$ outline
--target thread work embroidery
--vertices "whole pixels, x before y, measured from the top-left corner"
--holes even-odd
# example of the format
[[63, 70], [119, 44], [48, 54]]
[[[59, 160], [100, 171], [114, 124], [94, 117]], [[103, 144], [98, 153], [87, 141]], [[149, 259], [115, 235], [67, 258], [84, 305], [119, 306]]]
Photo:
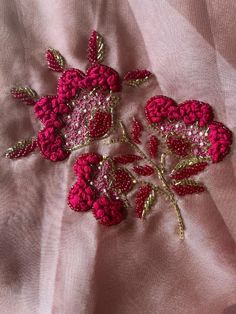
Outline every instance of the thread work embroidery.
[[[211, 163], [216, 163], [220, 161], [229, 153], [232, 142], [232, 132], [220, 122], [214, 121], [213, 110], [209, 104], [195, 100], [188, 100], [180, 104], [168, 97], [160, 95], [150, 98], [145, 105], [144, 114], [147, 123], [142, 123], [135, 117], [130, 121], [123, 122], [116, 118], [114, 113], [119, 103], [122, 84], [134, 87], [140, 86], [150, 78], [151, 72], [144, 70], [136, 70], [128, 72], [122, 80], [116, 71], [102, 63], [105, 56], [105, 44], [101, 35], [93, 31], [88, 43], [88, 60], [90, 64], [86, 72], [73, 68], [65, 69], [65, 59], [56, 49], [49, 49], [46, 53], [48, 68], [56, 72], [62, 73], [58, 81], [57, 93], [53, 96], [46, 96], [39, 98], [34, 90], [28, 87], [21, 87], [13, 88], [11, 92], [13, 97], [28, 105], [33, 106], [36, 117], [40, 120], [42, 127], [37, 136], [30, 139], [20, 141], [6, 151], [5, 156], [11, 159], [23, 157], [39, 149], [44, 158], [54, 161], [63, 161], [75, 150], [88, 146], [95, 141], [100, 141], [102, 145], [118, 145], [125, 149], [126, 153], [106, 156], [102, 156], [99, 152], [87, 152], [78, 156], [73, 168], [76, 177], [76, 181], [68, 193], [68, 204], [73, 211], [81, 212], [92, 210], [94, 217], [102, 224], [108, 226], [117, 224], [124, 220], [129, 208], [134, 208], [137, 218], [145, 218], [160, 197], [164, 197], [169, 204], [174, 208], [177, 216], [179, 237], [183, 240], [185, 227], [177, 199], [182, 196], [205, 191], [204, 185], [193, 177], [199, 174]], [[135, 197], [128, 197], [131, 190]]]

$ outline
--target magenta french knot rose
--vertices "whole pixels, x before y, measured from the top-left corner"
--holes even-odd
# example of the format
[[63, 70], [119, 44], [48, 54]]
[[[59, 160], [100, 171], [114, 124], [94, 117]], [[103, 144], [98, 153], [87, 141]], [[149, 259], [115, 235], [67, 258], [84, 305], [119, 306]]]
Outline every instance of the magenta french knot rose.
[[79, 177], [77, 181], [71, 189], [68, 196], [68, 203], [71, 208], [72, 209], [76, 211], [87, 211], [91, 209], [95, 199], [96, 195], [95, 191], [94, 191], [84, 179], [80, 178]]
[[150, 123], [159, 123], [163, 121], [167, 118], [171, 120], [178, 119], [179, 119], [180, 115], [179, 113], [179, 109], [176, 102], [172, 99], [168, 97], [164, 96], [154, 96], [148, 100], [145, 109], [145, 113], [147, 118]]
[[213, 112], [211, 107], [209, 104], [195, 100], [188, 100], [183, 103], [179, 105], [180, 114], [182, 118], [186, 125], [190, 125], [196, 122], [198, 122], [200, 127], [203, 127], [213, 120]]
[[73, 167], [75, 173], [78, 177], [83, 178], [86, 180], [90, 180], [91, 179], [94, 172], [94, 170], [92, 166], [96, 166], [102, 160], [102, 156], [98, 154], [94, 153], [88, 153], [81, 155], [76, 161]]
[[47, 127], [38, 133], [37, 141], [38, 145], [38, 146], [42, 154], [45, 158], [50, 160], [53, 161], [61, 161], [67, 158], [69, 154], [70, 153], [63, 148], [64, 144], [64, 140], [54, 127]]
[[107, 196], [103, 195], [93, 203], [93, 213], [96, 219], [102, 224], [108, 226], [119, 224], [124, 218], [125, 220], [125, 208], [124, 204], [122, 200], [112, 199], [108, 198]]
[[232, 133], [226, 126], [219, 122], [218, 122], [213, 121], [209, 126], [209, 133], [208, 138], [211, 144], [210, 148], [208, 149], [208, 153], [211, 157], [212, 161], [215, 163], [220, 161], [229, 153], [231, 144], [232, 144]]
[[63, 103], [59, 103], [56, 97], [50, 96], [46, 96], [37, 101], [34, 107], [34, 111], [36, 115], [41, 121], [44, 125], [49, 126], [53, 126], [57, 128], [58, 128], [62, 127], [63, 123], [61, 117], [63, 117], [61, 116], [70, 112], [70, 108], [66, 105]]
[[69, 69], [65, 71], [64, 72], [60, 78], [58, 83], [57, 96], [59, 102], [65, 102], [71, 100], [75, 97], [78, 92], [80, 88], [81, 82], [84, 79], [85, 75], [83, 72], [77, 69]]
[[109, 67], [104, 65], [97, 64], [90, 67], [87, 72], [85, 79], [80, 83], [80, 87], [83, 88], [91, 90], [92, 89], [98, 87], [105, 91], [107, 90], [111, 90], [113, 92], [119, 92], [121, 89], [121, 85], [120, 78], [117, 72], [113, 69]]

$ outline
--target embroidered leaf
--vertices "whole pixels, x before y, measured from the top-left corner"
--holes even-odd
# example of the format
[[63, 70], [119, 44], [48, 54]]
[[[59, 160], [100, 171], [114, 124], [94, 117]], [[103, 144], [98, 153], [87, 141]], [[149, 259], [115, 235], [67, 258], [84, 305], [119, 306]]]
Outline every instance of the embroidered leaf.
[[183, 196], [189, 194], [200, 193], [205, 191], [205, 189], [204, 185], [200, 183], [193, 180], [192, 180], [184, 179], [186, 180], [177, 181], [172, 184], [172, 188], [175, 192], [177, 194], [180, 196]]
[[88, 59], [90, 63], [99, 63], [103, 62], [105, 54], [105, 44], [103, 38], [98, 32], [94, 31], [93, 32], [89, 40], [88, 49]]
[[150, 166], [148, 165], [144, 165], [146, 166], [135, 166], [133, 169], [134, 172], [139, 175], [144, 176], [149, 176], [153, 174], [154, 173], [154, 169]]
[[171, 179], [180, 180], [190, 177], [197, 174], [205, 169], [208, 164], [208, 162], [207, 164], [208, 158], [202, 157], [194, 156], [180, 161], [175, 167], [171, 173], [170, 176]]
[[133, 140], [136, 144], [140, 144], [141, 143], [140, 140], [141, 135], [143, 130], [143, 126], [140, 121], [135, 118], [133, 118], [132, 125], [131, 136]]
[[136, 206], [135, 207], [136, 214], [138, 218], [144, 218], [147, 213], [149, 212], [153, 205], [156, 197], [156, 191], [154, 186], [148, 183], [143, 185], [138, 189], [135, 202]]
[[34, 105], [37, 97], [37, 93], [32, 89], [29, 87], [16, 87], [11, 89], [11, 95], [16, 99], [21, 100], [24, 104], [29, 105]]
[[135, 86], [133, 87], [139, 86], [148, 80], [152, 74], [152, 73], [146, 70], [135, 70], [133, 71], [129, 71], [124, 77], [124, 81], [130, 86]]
[[61, 55], [59, 51], [55, 50], [56, 49], [49, 48], [46, 53], [46, 57], [48, 64], [48, 68], [52, 70], [52, 71], [61, 72], [64, 70], [65, 61], [63, 56]]
[[148, 143], [148, 150], [150, 157], [154, 158], [157, 157], [158, 149], [158, 140], [156, 136], [155, 135], [151, 135], [149, 138]]
[[127, 193], [132, 190], [134, 182], [132, 177], [130, 173], [128, 171], [121, 168], [117, 169], [116, 169], [113, 176], [114, 182], [113, 180], [112, 188], [119, 190], [123, 193]]
[[5, 153], [4, 152], [5, 157], [12, 159], [14, 159], [26, 156], [27, 155], [35, 150], [37, 146], [37, 142], [36, 139], [32, 138], [31, 139], [23, 140], [18, 142], [13, 146], [7, 149]]
[[134, 162], [142, 159], [142, 157], [137, 155], [129, 154], [125, 154], [127, 155], [120, 155], [113, 158], [114, 162], [121, 164], [125, 164], [124, 165], [129, 163], [133, 163]]

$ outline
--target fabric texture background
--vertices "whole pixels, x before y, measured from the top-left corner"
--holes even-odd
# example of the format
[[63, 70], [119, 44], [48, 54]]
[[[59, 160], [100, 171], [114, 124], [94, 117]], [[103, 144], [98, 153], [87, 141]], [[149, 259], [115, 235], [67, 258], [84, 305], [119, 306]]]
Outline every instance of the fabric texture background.
[[[71, 168], [79, 152], [74, 152], [65, 162], [53, 163], [36, 154], [14, 161], [1, 158], [0, 181], [1, 186], [0, 219], [0, 313], [39, 314], [134, 314], [207, 314], [236, 313], [236, 274], [235, 270], [236, 206], [236, 153], [234, 144], [230, 155], [221, 162], [208, 168], [201, 177], [209, 192], [179, 200], [187, 228], [185, 241], [180, 241], [176, 233], [176, 220], [173, 210], [163, 201], [158, 201], [149, 218], [144, 222], [134, 218], [131, 209], [127, 219], [119, 225], [108, 228], [101, 227], [90, 214], [77, 214], [68, 209], [66, 195], [75, 179]], [[84, 1], [72, 0], [0, 0], [0, 71], [1, 153], [18, 140], [35, 135], [40, 128], [32, 109], [13, 100], [8, 93], [12, 86], [32, 86], [40, 95], [53, 94], [56, 88], [56, 74], [47, 70], [43, 52], [49, 47], [57, 49], [65, 56], [69, 65], [84, 70], [87, 64], [86, 55], [87, 42], [92, 30], [96, 30], [104, 36], [107, 45], [106, 64], [116, 69], [121, 75], [132, 69], [147, 68], [156, 75], [156, 80], [139, 89], [124, 89], [119, 112], [127, 119], [133, 115], [142, 117], [145, 101], [153, 95], [164, 94], [180, 102], [189, 99], [198, 99], [211, 104], [219, 120], [236, 133], [236, 2], [232, 0], [223, 1], [217, 0], [159, 0], [109, 0]], [[113, 149], [98, 145], [98, 151], [103, 153]]]

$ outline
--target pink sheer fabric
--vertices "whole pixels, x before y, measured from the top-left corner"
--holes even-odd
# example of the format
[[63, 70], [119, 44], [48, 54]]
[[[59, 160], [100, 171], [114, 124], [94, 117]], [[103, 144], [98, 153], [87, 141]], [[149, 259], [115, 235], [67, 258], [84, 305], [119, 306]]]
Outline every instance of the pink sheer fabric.
[[[236, 312], [235, 210], [236, 198], [235, 172], [236, 168], [235, 149], [223, 162], [209, 168], [201, 177], [208, 189], [206, 193], [181, 199], [180, 204], [187, 228], [185, 240], [181, 241], [176, 234], [176, 220], [173, 209], [160, 199], [145, 222], [135, 219], [131, 209], [126, 220], [117, 226], [106, 228], [96, 223], [92, 215], [76, 213], [68, 209], [66, 196], [75, 178], [71, 168], [79, 152], [74, 152], [65, 162], [55, 163], [45, 160], [38, 154], [14, 161], [1, 158], [0, 247], [0, 303], [1, 313], [75, 314], [80, 313], [113, 314], [154, 313], [162, 314], [190, 313], [215, 314]], [[57, 49], [64, 55], [70, 65], [82, 69], [86, 68], [86, 53], [87, 41], [92, 30], [96, 29], [105, 37], [108, 48], [106, 62], [121, 74], [136, 68], [147, 68], [156, 75], [156, 80], [139, 89], [124, 89], [119, 113], [127, 119], [133, 115], [142, 117], [145, 100], [157, 94], [164, 94], [181, 102], [186, 99], [198, 99], [212, 104], [218, 119], [235, 132], [236, 108], [235, 104], [236, 74], [236, 39], [235, 24], [236, 4], [234, 0], [196, 1], [142, 1], [138, 0], [102, 1], [48, 1], [44, 0], [30, 1], [2, 0], [0, 4], [0, 45], [1, 152], [21, 138], [32, 136], [39, 130], [39, 123], [34, 118], [32, 109], [15, 102], [9, 95], [11, 86], [30, 85], [41, 95], [54, 93], [56, 86], [56, 75], [46, 69], [43, 57], [44, 52], [49, 46]], [[110, 152], [112, 148], [95, 145], [102, 154]]]

